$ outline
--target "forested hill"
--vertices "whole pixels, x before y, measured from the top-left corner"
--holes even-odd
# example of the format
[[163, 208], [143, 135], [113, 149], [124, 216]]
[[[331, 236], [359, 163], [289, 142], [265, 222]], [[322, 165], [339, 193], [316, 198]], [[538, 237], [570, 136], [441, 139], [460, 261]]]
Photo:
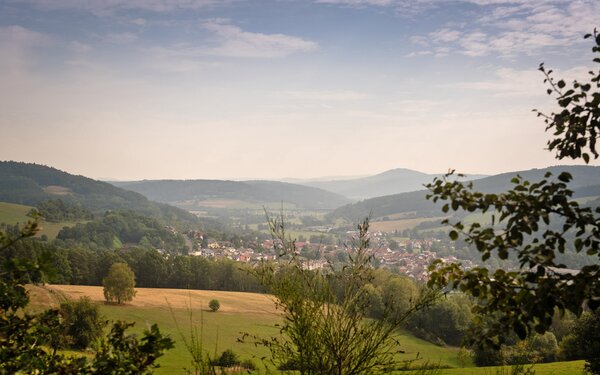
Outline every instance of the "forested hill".
[[289, 203], [301, 208], [316, 209], [333, 209], [351, 202], [346, 197], [321, 189], [295, 184], [272, 181], [238, 181], [216, 180], [146, 180], [133, 182], [112, 182], [117, 186], [140, 193], [151, 199], [176, 205], [181, 202], [194, 201], [227, 199], [259, 204], [278, 202]]
[[197, 223], [197, 218], [188, 212], [166, 204], [151, 201], [139, 193], [122, 189], [107, 183], [91, 179], [83, 176], [73, 175], [57, 169], [43, 165], [9, 161], [0, 161], [0, 201], [35, 206], [43, 202], [59, 198], [63, 201], [76, 204], [94, 213], [103, 213], [108, 210], [131, 210], [139, 214], [163, 219], [168, 222], [172, 223], [176, 221], [188, 223]]
[[[388, 215], [413, 212], [418, 216], [440, 216], [442, 203], [434, 204], [426, 199], [427, 190], [420, 190], [412, 192], [390, 195], [368, 199], [341, 207], [328, 214], [329, 219], [344, 218], [354, 222], [368, 216], [376, 218]], [[551, 172], [555, 179], [561, 171], [571, 172], [573, 180], [568, 187], [574, 191], [574, 197], [593, 197], [600, 196], [600, 167], [588, 166], [557, 166], [547, 168], [510, 172], [479, 179], [473, 182], [475, 190], [487, 193], [497, 193], [505, 191], [513, 187], [510, 181], [514, 176], [519, 175], [529, 181], [540, 181], [547, 172]]]
[[[440, 174], [428, 174], [413, 170], [401, 168], [397, 168], [372, 176], [352, 179], [325, 181], [310, 181], [303, 183], [304, 185], [316, 187], [343, 195], [350, 198], [357, 199], [363, 199], [414, 191], [423, 189], [424, 185], [432, 181], [434, 177], [440, 177]], [[473, 175], [467, 177], [472, 180], [484, 177], [484, 175]]]

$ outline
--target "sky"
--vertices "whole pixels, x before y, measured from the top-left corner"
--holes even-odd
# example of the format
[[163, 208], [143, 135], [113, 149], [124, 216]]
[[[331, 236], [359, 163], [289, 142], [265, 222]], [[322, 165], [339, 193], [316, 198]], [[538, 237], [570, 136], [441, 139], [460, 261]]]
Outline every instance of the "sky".
[[504, 0], [254, 0], [0, 0], [0, 159], [33, 162], [98, 179], [238, 179], [369, 175], [395, 168], [409, 168], [428, 173], [442, 173], [452, 168], [464, 173], [492, 174], [574, 162], [559, 162], [545, 149], [548, 138], [543, 121], [532, 112], [534, 108], [549, 113], [557, 109], [553, 98], [545, 94], [544, 77], [537, 69], [541, 61], [564, 80], [583, 79], [592, 66], [591, 42], [582, 36], [599, 26], [600, 1]]

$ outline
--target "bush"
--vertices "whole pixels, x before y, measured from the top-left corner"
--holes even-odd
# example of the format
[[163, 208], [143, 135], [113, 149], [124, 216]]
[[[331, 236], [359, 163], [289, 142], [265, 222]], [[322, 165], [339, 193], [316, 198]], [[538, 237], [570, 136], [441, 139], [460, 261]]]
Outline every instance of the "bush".
[[67, 344], [76, 349], [84, 349], [90, 346], [96, 340], [102, 336], [103, 330], [106, 323], [100, 313], [97, 305], [92, 304], [88, 297], [81, 297], [78, 301], [61, 303], [59, 312], [63, 320], [64, 334], [64, 338], [63, 345]]
[[595, 375], [600, 374], [600, 308], [594, 312], [588, 312], [582, 315], [578, 320], [574, 328], [573, 333], [577, 347], [579, 348], [579, 357], [586, 360], [585, 369], [590, 373]]
[[560, 356], [561, 360], [567, 361], [580, 359], [579, 349], [577, 341], [577, 337], [573, 334], [569, 334], [564, 337], [560, 343]]
[[215, 366], [228, 367], [234, 367], [240, 365], [241, 362], [239, 360], [237, 354], [236, 354], [230, 349], [226, 349], [217, 360], [213, 362]]
[[212, 312], [214, 312], [218, 311], [220, 307], [220, 303], [218, 300], [214, 299], [211, 299], [209, 303], [209, 307]]
[[370, 374], [386, 368], [394, 368], [399, 364], [396, 333], [410, 314], [431, 304], [438, 296], [437, 292], [415, 290], [411, 293], [404, 293], [405, 288], [402, 280], [383, 290], [383, 308], [380, 319], [367, 319], [371, 312], [371, 303], [374, 289], [367, 287], [375, 278], [369, 250], [368, 219], [358, 226], [358, 237], [348, 252], [348, 263], [343, 265], [329, 263], [328, 267], [320, 270], [310, 270], [306, 268], [293, 239], [287, 235], [283, 214], [276, 219], [267, 218], [279, 257], [278, 262], [262, 261], [253, 270], [253, 274], [276, 299], [276, 305], [283, 317], [279, 336], [266, 338], [245, 334], [253, 339], [255, 344], [265, 346], [270, 350], [273, 364], [283, 370], [296, 370], [304, 374]]

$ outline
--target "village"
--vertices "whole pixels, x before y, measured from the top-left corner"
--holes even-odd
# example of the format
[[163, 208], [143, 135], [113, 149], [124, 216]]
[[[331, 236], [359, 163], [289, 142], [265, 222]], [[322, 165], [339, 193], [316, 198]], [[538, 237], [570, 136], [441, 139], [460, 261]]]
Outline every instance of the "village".
[[[451, 263], [460, 262], [465, 269], [472, 269], [476, 265], [470, 260], [460, 260], [453, 256], [439, 257], [435, 252], [430, 250], [435, 242], [439, 244], [441, 240], [433, 238], [400, 241], [392, 250], [384, 232], [369, 232], [370, 244], [369, 252], [372, 256], [372, 262], [375, 267], [387, 268], [399, 274], [405, 275], [415, 280], [424, 281], [428, 280], [428, 266], [435, 260], [439, 259], [445, 263]], [[233, 247], [231, 242], [209, 239], [205, 241], [206, 247], [190, 252], [190, 256], [199, 256], [208, 258], [219, 259], [227, 258], [235, 261], [253, 264], [263, 261], [275, 261], [279, 258], [277, 252], [280, 247], [278, 241], [271, 239], [250, 243], [245, 247]], [[346, 260], [351, 249], [347, 246], [334, 244], [312, 243], [307, 239], [306, 241], [295, 241], [294, 246], [298, 255], [303, 260], [305, 269], [321, 269], [327, 267], [331, 263], [342, 262]], [[347, 231], [347, 244], [358, 234], [354, 231]], [[202, 235], [196, 239], [203, 240]]]

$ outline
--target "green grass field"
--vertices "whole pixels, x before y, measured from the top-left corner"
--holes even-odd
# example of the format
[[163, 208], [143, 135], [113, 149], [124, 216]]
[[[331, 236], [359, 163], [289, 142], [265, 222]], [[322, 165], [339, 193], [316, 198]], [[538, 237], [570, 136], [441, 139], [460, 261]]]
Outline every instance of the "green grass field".
[[[540, 364], [530, 365], [526, 365], [525, 368], [530, 368], [537, 375], [583, 375], [584, 361], [571, 361], [567, 362], [560, 362]], [[447, 369], [441, 370], [440, 375], [510, 375], [511, 366], [496, 366], [494, 367], [482, 367]]]
[[446, 217], [440, 216], [441, 217], [425, 218], [412, 218], [395, 220], [383, 221], [370, 221], [370, 228], [373, 230], [380, 231], [388, 233], [396, 231], [400, 231], [408, 229], [411, 229], [424, 222], [440, 222]]
[[[232, 349], [242, 359], [252, 359], [258, 367], [264, 369], [268, 362], [261, 361], [261, 357], [268, 357], [269, 353], [268, 349], [253, 344], [251, 339], [242, 342], [238, 340], [245, 333], [262, 337], [269, 337], [280, 333], [276, 325], [281, 320], [269, 296], [259, 294], [209, 291], [193, 291], [169, 289], [138, 289], [138, 294], [130, 304], [120, 306], [102, 304], [102, 288], [81, 286], [47, 286], [29, 288], [32, 301], [31, 309], [37, 311], [50, 306], [54, 306], [65, 298], [74, 299], [86, 295], [99, 305], [102, 313], [107, 319], [120, 320], [136, 323], [131, 332], [140, 332], [154, 323], [158, 324], [162, 332], [169, 335], [176, 341], [175, 348], [167, 352], [159, 361], [161, 367], [156, 370], [156, 374], [176, 374], [185, 373], [184, 368], [190, 368], [191, 357], [186, 350], [181, 335], [189, 338], [191, 327], [195, 326], [202, 334], [204, 349], [212, 356], [220, 353], [227, 349]], [[437, 346], [404, 333], [399, 333], [397, 337], [404, 354], [399, 355], [398, 359], [409, 360], [419, 358], [413, 365], [431, 364], [451, 368], [442, 370], [440, 374], [456, 375], [460, 374], [473, 375], [509, 375], [509, 367], [461, 368], [457, 357], [459, 348]], [[582, 374], [583, 361], [534, 365], [535, 375], [555, 375]], [[221, 310], [211, 313], [206, 307], [208, 299], [217, 298], [221, 303]]]
[[9, 224], [24, 223], [31, 219], [26, 214], [34, 207], [30, 206], [16, 204], [3, 202], [0, 202], [0, 223], [4, 222], [5, 223]]
[[[251, 341], [244, 343], [237, 341], [244, 333], [266, 337], [277, 335], [279, 331], [276, 325], [281, 319], [274, 307], [273, 301], [268, 296], [249, 293], [241, 293], [206, 291], [192, 291], [161, 289], [138, 289], [138, 294], [132, 303], [122, 306], [106, 305], [102, 303], [102, 287], [68, 286], [52, 286], [41, 288], [33, 288], [29, 291], [32, 298], [32, 310], [39, 311], [44, 307], [55, 306], [65, 298], [74, 299], [86, 295], [99, 304], [101, 311], [108, 319], [135, 322], [134, 331], [139, 332], [153, 323], [158, 324], [162, 332], [170, 335], [176, 342], [175, 348], [167, 352], [160, 362], [161, 366], [156, 374], [181, 373], [183, 368], [189, 366], [191, 358], [186, 350], [181, 337], [181, 333], [189, 337], [191, 325], [202, 328], [204, 347], [211, 355], [219, 354], [226, 349], [231, 349], [243, 359], [253, 359], [257, 365], [261, 364], [260, 358], [269, 355], [268, 349], [254, 345]], [[452, 348], [436, 346], [401, 332], [397, 337], [404, 354], [398, 355], [401, 360], [411, 360], [420, 357], [414, 364], [433, 363], [448, 367], [458, 367], [457, 354], [459, 348]], [[207, 311], [206, 304], [210, 298], [217, 298], [221, 303], [221, 310], [215, 313]], [[192, 309], [192, 318], [189, 312], [190, 302]]]
[[[19, 223], [23, 224], [32, 219], [26, 214], [35, 207], [30, 206], [8, 203], [4, 202], [0, 202], [0, 223], [15, 224]], [[69, 227], [74, 226], [78, 222], [67, 222], [51, 223], [42, 221], [40, 224], [40, 229], [36, 236], [39, 237], [45, 235], [50, 239], [54, 239], [63, 227]]]
[[[176, 344], [174, 349], [168, 351], [159, 362], [161, 366], [155, 373], [160, 374], [173, 374], [182, 373], [184, 367], [190, 368], [191, 357], [186, 350], [181, 335], [189, 339], [190, 335], [190, 329], [194, 324], [202, 335], [204, 347], [212, 357], [227, 349], [231, 349], [243, 359], [259, 358], [268, 354], [268, 350], [262, 347], [256, 347], [251, 343], [242, 343], [237, 340], [245, 333], [253, 335], [269, 336], [277, 334], [279, 330], [273, 325], [274, 319], [272, 315], [264, 314], [216, 312], [203, 311], [197, 308], [192, 310], [192, 314], [190, 318], [190, 310], [181, 308], [152, 308], [142, 309], [123, 306], [114, 306], [102, 305], [101, 310], [106, 317], [113, 320], [119, 319], [136, 323], [135, 328], [139, 332], [149, 325], [154, 323], [158, 324], [162, 332], [167, 334], [175, 340]], [[258, 366], [260, 360], [254, 359]]]
[[[245, 333], [266, 337], [277, 335], [279, 331], [275, 325], [280, 319], [264, 314], [213, 312], [194, 309], [192, 321], [198, 328], [202, 327], [204, 347], [212, 355], [219, 354], [226, 349], [231, 349], [243, 359], [251, 359], [262, 367], [261, 357], [268, 357], [269, 353], [268, 349], [260, 346], [254, 346], [249, 338], [248, 343], [241, 343], [237, 340]], [[189, 310], [183, 309], [154, 308], [142, 309], [103, 305], [100, 310], [107, 318], [136, 322], [136, 326], [139, 331], [148, 324], [157, 323], [162, 331], [170, 335], [176, 342], [175, 348], [167, 352], [164, 357], [160, 360], [161, 368], [156, 371], [157, 374], [177, 373], [184, 367], [189, 365], [190, 357], [183, 344], [180, 332], [189, 337], [191, 324]], [[427, 362], [444, 366], [457, 367], [457, 348], [439, 347], [406, 334], [400, 334], [396, 337], [400, 343], [400, 348], [406, 352], [398, 357], [404, 360], [416, 359], [418, 354], [420, 359], [414, 362], [415, 365], [427, 363]]]

